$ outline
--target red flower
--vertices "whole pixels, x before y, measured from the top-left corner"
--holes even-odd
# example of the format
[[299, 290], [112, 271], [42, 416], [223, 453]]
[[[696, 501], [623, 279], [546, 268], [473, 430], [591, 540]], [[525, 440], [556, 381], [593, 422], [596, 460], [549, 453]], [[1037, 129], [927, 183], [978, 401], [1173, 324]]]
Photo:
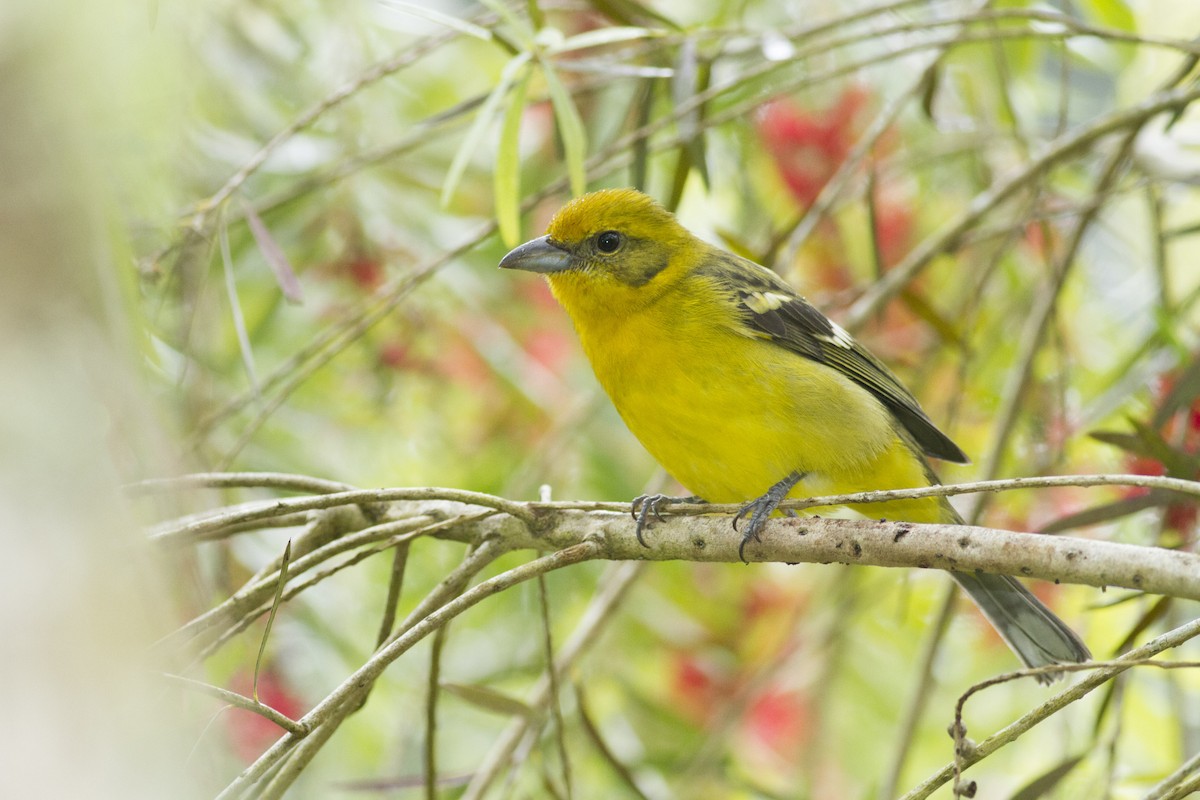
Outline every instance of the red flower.
[[372, 292], [383, 283], [385, 276], [383, 266], [377, 259], [364, 255], [360, 255], [344, 264], [343, 268], [347, 277], [357, 286], [367, 292]]
[[[230, 708], [224, 716], [231, 745], [237, 756], [247, 763], [252, 763], [276, 741], [285, 731], [263, 716], [244, 709]], [[298, 719], [305, 711], [299, 698], [286, 683], [281, 674], [273, 668], [267, 667], [260, 672], [258, 683], [258, 698], [263, 704], [273, 708], [291, 719]], [[253, 690], [253, 679], [251, 673], [238, 673], [232, 681], [233, 690], [250, 697]]]
[[757, 126], [767, 149], [774, 158], [784, 181], [800, 204], [807, 206], [813, 203], [823, 187], [845, 159], [855, 141], [859, 115], [868, 100], [867, 91], [858, 85], [845, 89], [831, 108], [820, 111], [803, 109], [788, 101], [774, 101], [761, 107]]
[[[1192, 403], [1171, 415], [1159, 429], [1162, 440], [1177, 451], [1182, 458], [1195, 457], [1200, 451], [1200, 396]], [[1200, 513], [1195, 502], [1189, 500], [1167, 505], [1164, 514], [1164, 526], [1182, 535], [1188, 543], [1192, 540]], [[1167, 474], [1168, 470], [1164, 463], [1150, 455], [1130, 452], [1125, 455], [1125, 469], [1132, 474], [1157, 476]], [[1166, 400], [1174, 388], [1178, 375], [1174, 372], [1158, 376], [1153, 392], [1158, 405]], [[1145, 495], [1150, 490], [1139, 487], [1129, 487], [1123, 491], [1126, 497]], [[1200, 476], [1200, 470], [1190, 475], [1175, 476], [1194, 479]]]
[[805, 741], [808, 732], [809, 712], [805, 698], [799, 692], [773, 689], [765, 691], [754, 700], [744, 720], [747, 732], [756, 740], [779, 754], [794, 754]]
[[673, 654], [672, 671], [672, 694], [675, 699], [676, 707], [682, 715], [696, 724], [705, 725], [715, 712], [722, 697], [726, 695], [730, 688], [727, 680], [720, 676], [712, 665], [703, 663], [701, 659], [691, 652], [677, 652]]

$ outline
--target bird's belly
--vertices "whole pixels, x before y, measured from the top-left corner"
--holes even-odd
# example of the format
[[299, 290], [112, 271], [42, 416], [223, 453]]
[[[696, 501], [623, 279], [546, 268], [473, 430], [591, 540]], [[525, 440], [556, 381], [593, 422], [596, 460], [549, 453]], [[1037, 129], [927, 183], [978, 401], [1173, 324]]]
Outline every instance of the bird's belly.
[[[836, 371], [766, 342], [758, 342], [729, 332], [730, 342], [713, 335], [683, 341], [673, 336], [670, 348], [639, 347], [624, 355], [610, 350], [592, 359], [597, 375], [628, 426], [660, 464], [690, 491], [712, 502], [737, 502], [761, 496], [768, 488], [792, 472], [806, 473], [830, 485], [860, 484], [869, 479], [872, 462], [898, 441], [888, 413], [875, 397]], [[737, 364], [721, 354], [740, 352]], [[808, 494], [802, 483], [793, 494]]]

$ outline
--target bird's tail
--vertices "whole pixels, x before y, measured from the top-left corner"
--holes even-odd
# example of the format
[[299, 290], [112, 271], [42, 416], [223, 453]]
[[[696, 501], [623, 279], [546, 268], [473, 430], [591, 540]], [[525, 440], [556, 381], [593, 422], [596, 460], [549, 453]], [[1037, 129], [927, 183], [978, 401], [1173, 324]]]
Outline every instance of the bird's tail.
[[[1004, 640], [1027, 667], [1036, 667], [1083, 662], [1091, 659], [1091, 653], [1080, 637], [1016, 579], [1011, 576], [979, 572], [971, 573], [952, 571], [951, 575], [971, 598]], [[962, 525], [963, 521], [945, 498], [941, 498], [943, 520]], [[1037, 677], [1040, 683], [1050, 683], [1060, 677], [1062, 673], [1045, 673]]]
[[[1088, 648], [1074, 632], [1015, 578], [998, 574], [951, 572], [953, 577], [978, 606], [997, 631], [1027, 667], [1035, 667], [1087, 661], [1092, 657]], [[1037, 676], [1040, 683], [1050, 683], [1060, 675], [1053, 672]]]

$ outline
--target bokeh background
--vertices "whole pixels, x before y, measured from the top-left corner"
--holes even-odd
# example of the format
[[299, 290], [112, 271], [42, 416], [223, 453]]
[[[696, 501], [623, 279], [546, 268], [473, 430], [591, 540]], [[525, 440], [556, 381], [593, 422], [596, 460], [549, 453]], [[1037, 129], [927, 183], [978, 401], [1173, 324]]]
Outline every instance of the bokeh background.
[[[105, 787], [101, 755], [111, 747], [148, 796], [213, 796], [281, 734], [270, 721], [142, 673], [147, 645], [221, 600], [282, 551], [292, 529], [263, 530], [177, 552], [143, 554], [139, 526], [273, 493], [239, 490], [162, 493], [126, 506], [117, 487], [137, 480], [210, 470], [295, 472], [364, 487], [441, 485], [510, 497], [620, 500], [675, 487], [628, 433], [594, 381], [569, 324], [538, 277], [495, 269], [506, 249], [541, 232], [555, 209], [584, 188], [636, 185], [663, 201], [698, 235], [772, 267], [891, 365], [974, 462], [939, 468], [945, 481], [1098, 471], [1197, 477], [1200, 447], [1200, 119], [1199, 8], [1176, 2], [686, 2], [641, 0], [293, 2], [213, 2], [18, 6], [0, 11], [4, 272], [6, 500], [16, 625], [28, 667], [8, 680], [59, 697], [55, 712], [20, 714], [42, 737], [12, 731], [13, 776]], [[594, 596], [616, 582], [626, 589], [559, 687], [560, 723], [523, 705], [545, 668], [541, 600], [534, 584], [494, 597], [452, 624], [438, 646], [437, 797], [460, 797], [514, 715], [538, 719], [488, 797], [896, 798], [952, 758], [953, 700], [970, 685], [1017, 664], [973, 608], [946, 606], [947, 579], [935, 573], [811, 566], [661, 563], [642, 567], [588, 563], [548, 576], [550, 633], [557, 646], [570, 637]], [[1200, 677], [1149, 670], [1123, 676], [970, 771], [982, 797], [1138, 798], [1200, 748]], [[373, 651], [393, 561], [383, 554], [330, 577], [280, 607], [260, 661], [265, 619], [189, 666], [189, 677], [248, 694], [256, 680], [260, 699], [295, 719], [322, 698]], [[430, 642], [404, 656], [299, 778], [291, 797], [424, 797]], [[963, 513], [986, 525], [1191, 549], [1196, 533], [1196, 505], [1146, 490], [1055, 489], [962, 500]], [[1196, 604], [1123, 592], [1040, 585], [1037, 592], [1105, 658], [1196, 615]], [[1053, 693], [1022, 680], [987, 691], [968, 707], [971, 736], [994, 732]], [[461, 545], [424, 539], [412, 547], [400, 609], [404, 614], [462, 559]], [[43, 749], [91, 708], [109, 720], [79, 746], [98, 762], [63, 776]], [[89, 689], [99, 668], [124, 694]], [[529, 558], [521, 552], [488, 567], [485, 576]]]

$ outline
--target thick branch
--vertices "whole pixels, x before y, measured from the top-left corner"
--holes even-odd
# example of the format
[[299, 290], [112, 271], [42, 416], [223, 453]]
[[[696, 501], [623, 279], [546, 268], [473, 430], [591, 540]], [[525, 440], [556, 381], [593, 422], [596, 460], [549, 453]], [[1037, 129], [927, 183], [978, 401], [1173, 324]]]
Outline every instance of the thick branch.
[[[832, 563], [987, 572], [1099, 587], [1115, 586], [1200, 601], [1200, 556], [1188, 552], [1067, 537], [1010, 532], [974, 526], [813, 518], [782, 518], [769, 521], [760, 543], [751, 543], [744, 552], [751, 562]], [[619, 560], [672, 560], [737, 562], [740, 537], [732, 528], [728, 517], [669, 517], [647, 532], [648, 548], [638, 544], [629, 514], [540, 509], [542, 536], [532, 536], [521, 522], [501, 514], [453, 529], [452, 538], [500, 536], [516, 547], [564, 548], [591, 539], [601, 546], [595, 557]]]

